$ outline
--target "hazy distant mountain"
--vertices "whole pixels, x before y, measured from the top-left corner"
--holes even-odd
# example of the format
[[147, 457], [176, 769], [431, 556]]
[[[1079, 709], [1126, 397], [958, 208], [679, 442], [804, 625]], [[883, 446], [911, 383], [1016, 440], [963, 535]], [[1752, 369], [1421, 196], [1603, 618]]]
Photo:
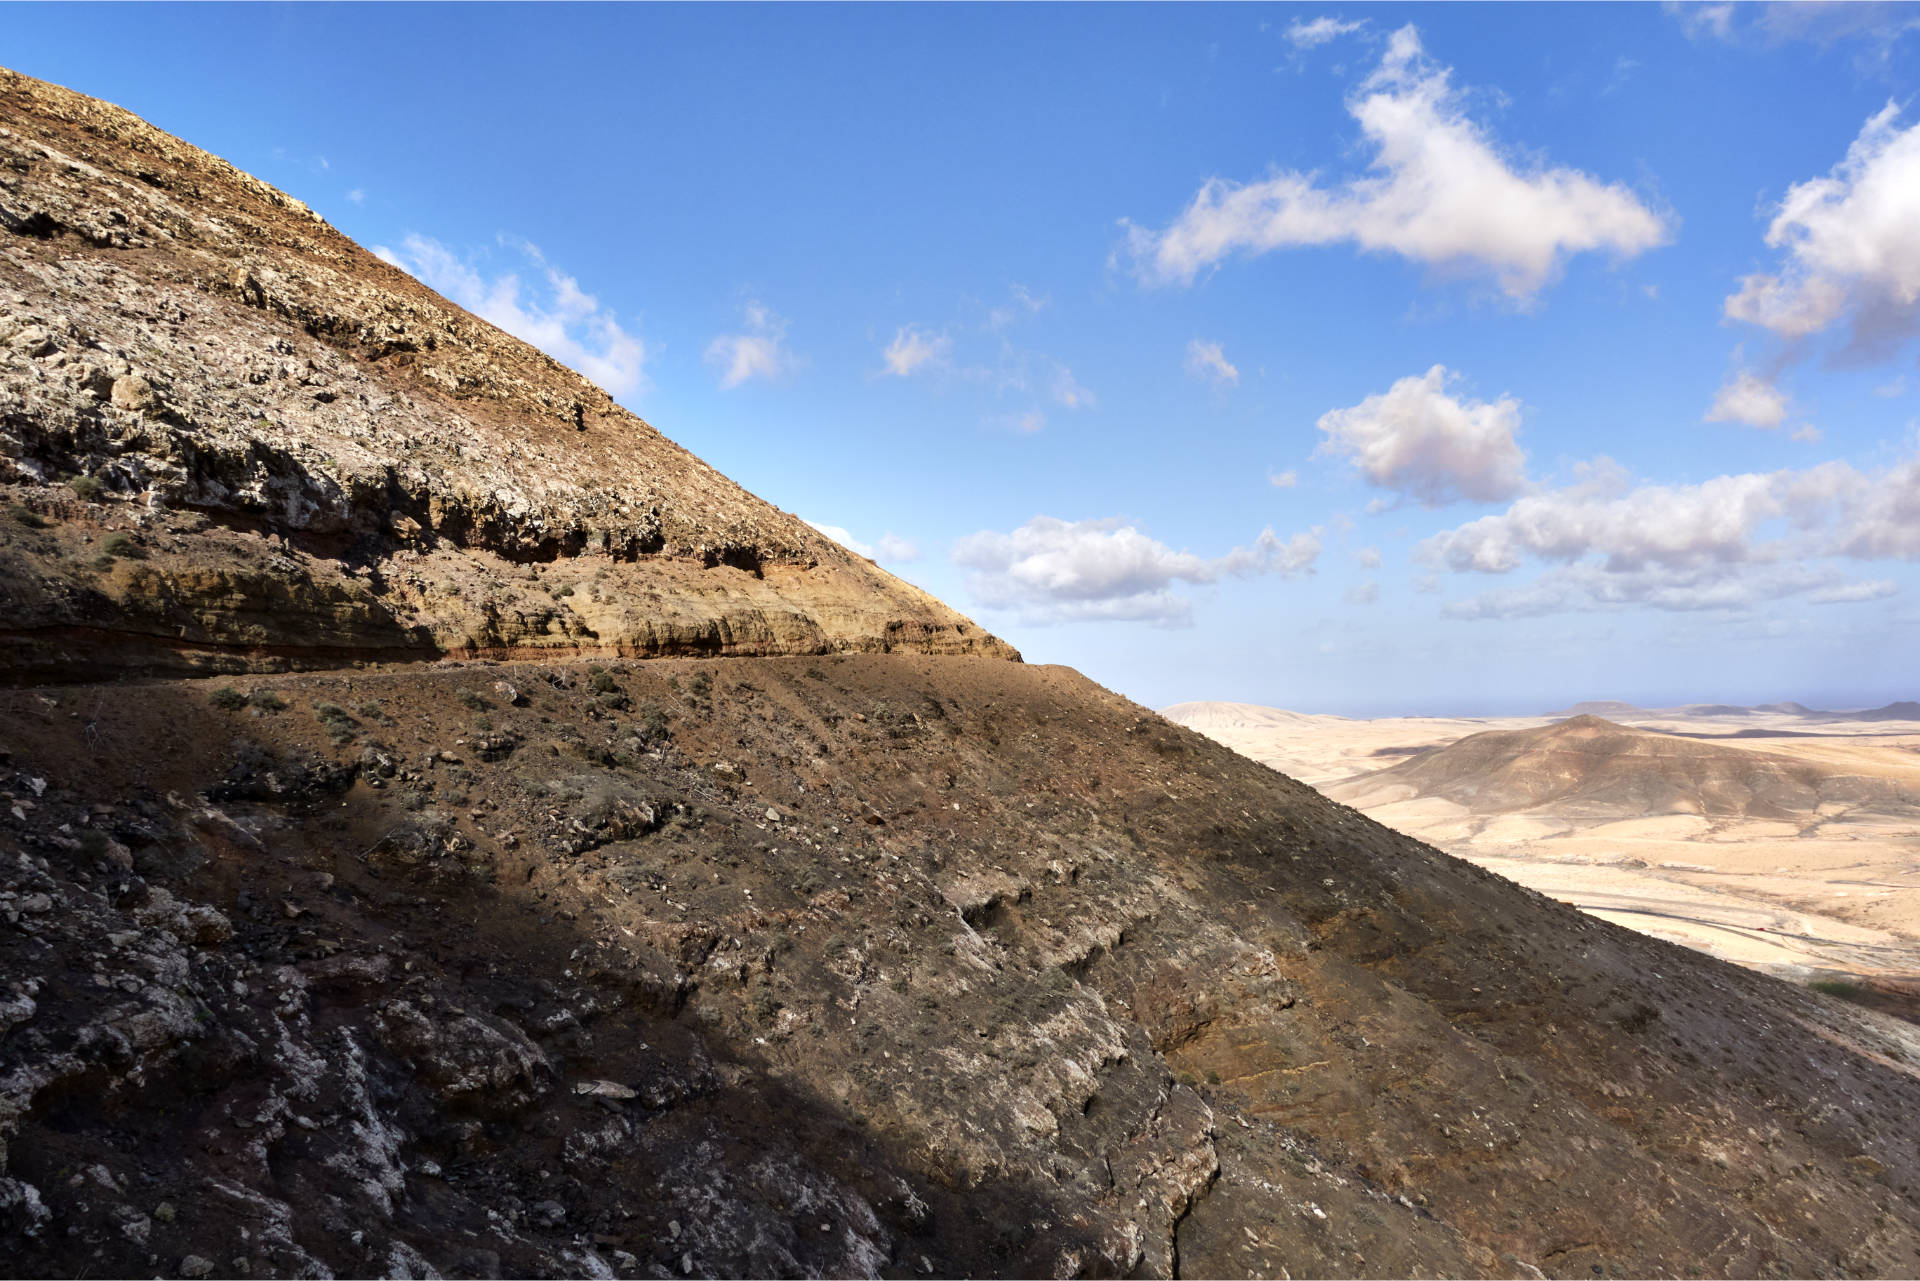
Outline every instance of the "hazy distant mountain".
[[1788, 757], [1623, 726], [1588, 714], [1538, 729], [1482, 732], [1390, 767], [1349, 779], [1324, 789], [1334, 798], [1363, 808], [1399, 799], [1436, 796], [1478, 813], [1508, 813], [1545, 809], [1569, 817], [1626, 818], [1671, 814], [1789, 819], [1809, 815], [1823, 805], [1908, 807], [1920, 803], [1920, 797], [1890, 781]]
[[1249, 704], [1219, 701], [1191, 701], [1159, 709], [1160, 715], [1194, 730], [1307, 728], [1319, 724], [1349, 720], [1338, 716], [1307, 714]]
[[1548, 715], [1558, 717], [1575, 717], [1585, 715], [1608, 717], [1629, 716], [1641, 716], [1646, 714], [1645, 710], [1624, 701], [1612, 700], [1578, 702], [1565, 711], [1548, 713]]

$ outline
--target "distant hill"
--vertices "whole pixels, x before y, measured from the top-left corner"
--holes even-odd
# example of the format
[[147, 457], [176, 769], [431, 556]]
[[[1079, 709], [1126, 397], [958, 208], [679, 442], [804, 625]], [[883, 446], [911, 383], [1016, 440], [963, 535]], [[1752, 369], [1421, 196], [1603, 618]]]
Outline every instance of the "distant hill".
[[1550, 713], [1547, 715], [1559, 717], [1575, 717], [1585, 715], [1609, 717], [1622, 716], [1638, 716], [1646, 714], [1644, 710], [1633, 704], [1616, 700], [1601, 700], [1599, 701], [1582, 701], [1563, 711]]
[[1619, 700], [1581, 701], [1564, 710], [1546, 714], [1559, 719], [1589, 715], [1622, 720], [1705, 718], [1719, 719], [1767, 714], [1836, 722], [1920, 721], [1920, 703], [1910, 700], [1894, 702], [1878, 708], [1863, 710], [1818, 710], [1794, 701], [1775, 702], [1748, 707], [1719, 703], [1695, 703], [1665, 708], [1645, 708]]
[[1812, 814], [1821, 805], [1884, 805], [1902, 808], [1920, 803], [1920, 798], [1887, 779], [1864, 777], [1795, 759], [1625, 726], [1589, 714], [1541, 728], [1476, 734], [1394, 766], [1353, 778], [1325, 789], [1333, 798], [1362, 808], [1417, 797], [1438, 797], [1484, 814], [1548, 809], [1563, 816], [1603, 818], [1682, 814], [1728, 817], [1792, 819]]
[[1847, 713], [1830, 713], [1834, 718], [1861, 721], [1920, 720], [1920, 702], [1905, 700], [1892, 703], [1877, 709]]
[[1176, 704], [1160, 709], [1160, 715], [1176, 723], [1201, 732], [1228, 729], [1278, 729], [1307, 728], [1320, 724], [1345, 721], [1351, 718], [1300, 713], [1257, 705], [1218, 701], [1195, 701]]

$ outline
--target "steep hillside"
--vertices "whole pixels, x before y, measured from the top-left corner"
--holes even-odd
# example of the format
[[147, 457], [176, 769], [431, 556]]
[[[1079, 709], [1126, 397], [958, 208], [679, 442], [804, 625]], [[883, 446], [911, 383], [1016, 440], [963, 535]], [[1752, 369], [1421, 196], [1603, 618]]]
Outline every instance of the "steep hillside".
[[1061, 669], [1027, 667], [965, 620], [731, 486], [566, 372], [374, 262], [278, 193], [110, 108], [15, 76], [1, 84], [0, 253], [10, 334], [0, 382], [7, 689], [0, 689], [0, 1274], [21, 1276], [1350, 1275], [1906, 1275], [1920, 1265], [1920, 1037], [1911, 1026], [1607, 925], [1408, 839]]
[[1672, 814], [1773, 819], [1810, 818], [1824, 806], [1910, 808], [1920, 805], [1920, 798], [1897, 782], [1790, 757], [1621, 726], [1590, 714], [1540, 728], [1479, 733], [1381, 770], [1348, 779], [1326, 789], [1335, 798], [1364, 807], [1414, 797], [1434, 797], [1453, 802], [1477, 814], [1508, 814], [1544, 808], [1568, 817], [1625, 818]]
[[890, 650], [1013, 654], [961, 616], [740, 489], [554, 360], [469, 315], [347, 240], [294, 199], [108, 105], [0, 69], [0, 478], [10, 489], [0, 520], [0, 680], [97, 678], [131, 671], [256, 670], [467, 653], [778, 654]]
[[0, 1272], [144, 1274], [194, 1256], [246, 1275], [570, 1272], [1317, 1275], [1903, 1274], [1919, 1263], [1920, 1041], [1913, 1029], [1602, 923], [1392, 833], [1058, 668], [898, 656], [489, 666], [68, 688], [14, 695], [6, 722], [0, 971], [8, 977]]

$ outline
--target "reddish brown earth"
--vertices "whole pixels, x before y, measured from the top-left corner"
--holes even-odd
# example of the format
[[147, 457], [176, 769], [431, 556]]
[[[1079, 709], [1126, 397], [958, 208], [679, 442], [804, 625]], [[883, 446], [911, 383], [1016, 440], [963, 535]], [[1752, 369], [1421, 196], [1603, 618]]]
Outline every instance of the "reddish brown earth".
[[[580, 390], [584, 434], [537, 389], [586, 386], [374, 263], [275, 193], [113, 109], [14, 77], [1, 84], [0, 261], [19, 326], [0, 371], [9, 529], [0, 564], [13, 638], [0, 704], [0, 1271], [10, 1275], [1908, 1275], [1920, 1266], [1920, 1037], [1910, 1025], [1605, 924], [1410, 840], [1061, 669], [1022, 666], [969, 622], [840, 551], [623, 418], [619, 445], [659, 464], [623, 514], [586, 486], [617, 413]], [[328, 381], [227, 379], [253, 343], [286, 341]], [[473, 477], [537, 447], [548, 464], [496, 510]], [[265, 386], [280, 398], [268, 424], [195, 410]], [[417, 309], [412, 351], [379, 353], [386, 299]], [[217, 342], [162, 331], [191, 302]], [[137, 374], [169, 409], [117, 409]], [[148, 373], [64, 373], [138, 355]], [[385, 467], [417, 489], [355, 487]], [[143, 325], [157, 356], [113, 338]]]

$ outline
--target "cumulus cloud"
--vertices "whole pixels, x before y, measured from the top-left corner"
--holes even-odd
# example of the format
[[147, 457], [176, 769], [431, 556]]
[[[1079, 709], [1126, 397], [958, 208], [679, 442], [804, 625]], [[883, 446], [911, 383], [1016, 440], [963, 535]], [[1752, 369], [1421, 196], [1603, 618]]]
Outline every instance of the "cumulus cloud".
[[1525, 455], [1516, 442], [1520, 404], [1509, 396], [1490, 402], [1457, 399], [1445, 390], [1455, 378], [1444, 366], [1434, 365], [1424, 375], [1399, 379], [1385, 392], [1368, 396], [1357, 405], [1324, 413], [1316, 425], [1326, 438], [1320, 450], [1348, 457], [1372, 485], [1406, 494], [1430, 509], [1460, 500], [1487, 502], [1510, 498], [1525, 489]]
[[1368, 605], [1378, 602], [1380, 591], [1378, 581], [1366, 580], [1348, 589], [1343, 598], [1347, 604]]
[[785, 338], [788, 322], [757, 301], [750, 301], [744, 308], [745, 333], [716, 336], [705, 353], [707, 362], [722, 370], [720, 385], [723, 389], [735, 388], [755, 377], [776, 378], [797, 368], [802, 362], [785, 347]]
[[1451, 71], [1428, 60], [1413, 26], [1394, 32], [1380, 66], [1366, 78], [1347, 107], [1374, 151], [1368, 175], [1325, 184], [1314, 174], [1286, 170], [1248, 184], [1212, 178], [1171, 225], [1158, 233], [1128, 224], [1128, 242], [1143, 281], [1190, 284], [1197, 274], [1237, 252], [1257, 254], [1285, 248], [1352, 242], [1364, 250], [1392, 253], [1429, 265], [1487, 272], [1516, 303], [1529, 301], [1574, 253], [1603, 250], [1628, 258], [1665, 242], [1669, 225], [1622, 184], [1603, 184], [1578, 170], [1513, 163], [1465, 111], [1461, 95], [1450, 83]]
[[1749, 371], [1740, 371], [1722, 385], [1706, 415], [1707, 422], [1736, 422], [1760, 428], [1778, 428], [1787, 415], [1787, 396], [1771, 383]]
[[952, 554], [955, 563], [967, 570], [970, 593], [986, 608], [1014, 610], [1029, 623], [1099, 620], [1128, 620], [1179, 623], [1190, 617], [1190, 602], [1172, 590], [1176, 583], [1209, 584], [1226, 577], [1293, 576], [1311, 572], [1320, 551], [1319, 538], [1308, 532], [1283, 541], [1268, 528], [1252, 543], [1211, 559], [1173, 550], [1120, 518], [1071, 522], [1039, 516], [1011, 532], [982, 531], [957, 541]]
[[1792, 186], [1776, 211], [1765, 237], [1767, 245], [1783, 253], [1777, 270], [1746, 276], [1724, 305], [1727, 318], [1759, 325], [1788, 338], [1804, 337], [1848, 318], [1857, 342], [1868, 344], [1909, 333], [1920, 320], [1920, 167], [1920, 123], [1903, 129], [1898, 125], [1899, 107], [1891, 102], [1866, 123], [1843, 159], [1829, 174]]
[[875, 543], [871, 545], [856, 538], [846, 529], [838, 526], [807, 520], [806, 524], [843, 547], [865, 558], [892, 563], [910, 562], [919, 558], [919, 548], [913, 541], [898, 536], [889, 530]]
[[1275, 473], [1269, 473], [1269, 481], [1275, 488], [1286, 489], [1294, 488], [1298, 482], [1298, 476], [1296, 471], [1290, 469], [1283, 472]]
[[1378, 569], [1382, 563], [1381, 554], [1377, 548], [1369, 547], [1360, 549], [1354, 554], [1357, 561], [1364, 569]]
[[1443, 616], [1462, 619], [1507, 619], [1640, 606], [1675, 612], [1746, 609], [1771, 601], [1800, 597], [1814, 604], [1841, 604], [1881, 599], [1898, 590], [1890, 580], [1851, 580], [1839, 568], [1789, 564], [1739, 568], [1717, 565], [1684, 568], [1652, 567], [1628, 573], [1610, 573], [1590, 563], [1552, 569], [1529, 584], [1511, 589], [1498, 589], [1442, 606]]
[[1239, 370], [1225, 358], [1222, 345], [1217, 342], [1205, 342], [1197, 338], [1190, 341], [1186, 350], [1185, 368], [1190, 374], [1211, 382], [1217, 388], [1237, 384], [1239, 380]]
[[1639, 603], [1667, 609], [1735, 608], [1798, 594], [1820, 604], [1877, 598], [1892, 589], [1880, 579], [1865, 585], [1849, 578], [1837, 562], [1847, 560], [1920, 560], [1920, 457], [1883, 472], [1870, 474], [1838, 461], [1809, 468], [1720, 476], [1693, 485], [1628, 485], [1616, 468], [1596, 467], [1579, 486], [1522, 497], [1507, 510], [1432, 536], [1419, 547], [1420, 560], [1461, 573], [1507, 574], [1534, 560], [1550, 568], [1526, 586], [1494, 591], [1448, 608], [1457, 617], [1502, 617]]
[[841, 527], [807, 520], [804, 522], [815, 530], [848, 550], [868, 559], [875, 559], [875, 548], [857, 539], [847, 530]]
[[1364, 20], [1345, 21], [1324, 15], [1311, 20], [1294, 19], [1285, 32], [1286, 37], [1296, 48], [1303, 49], [1315, 48], [1328, 43], [1337, 38], [1360, 30], [1366, 25]]
[[905, 326], [898, 330], [893, 340], [882, 353], [886, 374], [903, 378], [909, 377], [922, 370], [944, 367], [947, 363], [951, 349], [951, 339], [944, 334], [926, 331], [913, 326]]
[[568, 365], [616, 395], [631, 395], [646, 388], [644, 343], [621, 327], [614, 312], [601, 306], [596, 297], [583, 291], [575, 278], [554, 268], [534, 244], [501, 237], [501, 246], [519, 251], [546, 284], [545, 297], [526, 287], [518, 272], [510, 271], [488, 278], [476, 267], [433, 238], [409, 234], [398, 251], [375, 245], [375, 256], [412, 275], [458, 305]]

